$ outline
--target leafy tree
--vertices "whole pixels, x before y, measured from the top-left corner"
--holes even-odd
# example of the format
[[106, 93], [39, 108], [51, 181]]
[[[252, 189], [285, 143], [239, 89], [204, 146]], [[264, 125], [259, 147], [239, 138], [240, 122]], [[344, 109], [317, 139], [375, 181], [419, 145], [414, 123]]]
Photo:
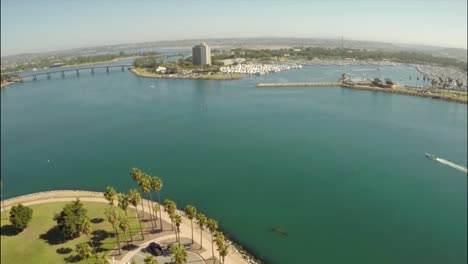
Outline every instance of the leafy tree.
[[205, 215], [201, 213], [198, 213], [196, 219], [197, 217], [197, 223], [200, 229], [200, 249], [202, 249], [202, 233], [204, 229], [204, 227], [207, 221], [207, 219]]
[[62, 211], [54, 216], [54, 219], [57, 223], [58, 228], [63, 234], [66, 238], [72, 239], [78, 237], [83, 229], [82, 228], [83, 223], [89, 220], [87, 215], [87, 211], [82, 204], [78, 198], [77, 200], [71, 203], [65, 205]]
[[12, 207], [10, 211], [10, 221], [16, 230], [20, 232], [24, 230], [28, 225], [32, 219], [33, 210], [31, 208], [21, 205], [23, 204], [19, 204], [17, 205]]
[[218, 227], [218, 222], [213, 219], [209, 219], [208, 221], [207, 219], [207, 224], [206, 224], [211, 234], [212, 249], [212, 253], [213, 259], [214, 261], [214, 248], [213, 241], [214, 243], [213, 236], [216, 231], [217, 231]]
[[107, 186], [106, 191], [104, 194], [105, 199], [108, 200], [110, 205], [113, 205], [116, 198], [117, 194], [114, 188], [110, 186]]
[[86, 259], [86, 262], [89, 263], [89, 258], [92, 254], [91, 248], [88, 243], [84, 242], [76, 245], [75, 250], [80, 258], [82, 259]]
[[182, 264], [187, 262], [187, 253], [184, 246], [179, 243], [175, 243], [177, 244], [173, 244], [171, 248], [171, 261], [176, 264]]
[[192, 240], [192, 244], [194, 243], [193, 234], [193, 220], [196, 216], [197, 215], [197, 211], [195, 207], [191, 205], [187, 205], [185, 209], [185, 213], [188, 218], [189, 218], [191, 222]]

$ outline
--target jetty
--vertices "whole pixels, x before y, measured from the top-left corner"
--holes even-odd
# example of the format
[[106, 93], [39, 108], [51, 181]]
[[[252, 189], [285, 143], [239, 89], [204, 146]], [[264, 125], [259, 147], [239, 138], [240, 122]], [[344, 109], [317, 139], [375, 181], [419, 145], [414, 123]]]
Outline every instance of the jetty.
[[337, 82], [307, 82], [305, 83], [259, 83], [255, 86], [258, 87], [314, 87], [333, 86], [342, 86], [342, 84]]

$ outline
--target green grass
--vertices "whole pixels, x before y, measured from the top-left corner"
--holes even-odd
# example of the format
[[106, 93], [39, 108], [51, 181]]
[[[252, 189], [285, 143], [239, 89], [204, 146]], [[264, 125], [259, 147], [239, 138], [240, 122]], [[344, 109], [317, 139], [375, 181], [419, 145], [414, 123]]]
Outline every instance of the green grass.
[[[33, 209], [33, 218], [27, 229], [18, 234], [13, 234], [9, 220], [6, 220], [4, 213], [2, 213], [1, 224], [1, 259], [0, 263], [65, 263], [86, 263], [86, 260], [79, 260], [74, 250], [76, 245], [90, 240], [84, 235], [73, 240], [61, 241], [59, 233], [54, 228], [55, 224], [53, 217], [55, 213], [59, 213], [65, 204], [70, 202], [56, 202], [29, 206]], [[115, 239], [110, 235], [113, 233], [111, 224], [104, 220], [98, 223], [91, 222], [92, 230], [96, 232], [89, 237], [94, 239], [98, 253], [100, 250], [106, 254], [116, 246]], [[104, 203], [88, 202], [83, 202], [84, 206], [88, 211], [87, 214], [90, 219], [101, 218], [105, 219], [104, 212], [109, 205]], [[132, 234], [139, 232], [139, 226], [136, 218], [134, 209], [129, 209], [128, 214], [131, 219], [131, 226]], [[120, 233], [121, 242], [125, 240], [124, 235]]]

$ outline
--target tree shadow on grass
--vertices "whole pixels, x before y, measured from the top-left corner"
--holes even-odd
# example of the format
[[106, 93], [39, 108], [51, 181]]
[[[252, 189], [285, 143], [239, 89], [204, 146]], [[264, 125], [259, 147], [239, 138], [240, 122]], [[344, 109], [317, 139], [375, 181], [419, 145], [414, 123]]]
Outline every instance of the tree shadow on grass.
[[18, 232], [14, 227], [13, 225], [5, 225], [1, 226], [1, 231], [0, 229], [1, 236], [14, 236], [18, 234]]
[[101, 223], [105, 220], [102, 218], [93, 218], [89, 221], [94, 224], [96, 224]]
[[57, 227], [54, 227], [50, 229], [44, 234], [41, 234], [39, 237], [44, 240], [50, 245], [56, 245], [61, 244], [67, 241], [67, 240]]
[[58, 249], [55, 251], [59, 254], [68, 254], [72, 252], [72, 249], [67, 247], [68, 248], [62, 247]]
[[110, 237], [113, 237], [113, 234], [101, 229], [99, 229], [94, 231], [93, 230], [92, 235], [93, 235], [91, 239], [95, 247], [97, 252], [100, 252], [105, 251], [107, 250], [101, 247], [104, 243], [102, 241]]
[[80, 261], [81, 259], [81, 257], [77, 255], [72, 255], [70, 256], [69, 256], [65, 258], [64, 259], [65, 262], [68, 263], [75, 263]]

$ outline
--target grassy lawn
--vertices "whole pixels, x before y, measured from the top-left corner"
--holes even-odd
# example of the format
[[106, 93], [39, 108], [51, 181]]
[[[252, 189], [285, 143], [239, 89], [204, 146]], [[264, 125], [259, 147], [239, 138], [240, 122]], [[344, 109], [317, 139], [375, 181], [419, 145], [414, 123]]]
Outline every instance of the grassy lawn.
[[[55, 224], [53, 217], [55, 213], [59, 213], [65, 204], [70, 202], [57, 202], [29, 206], [33, 209], [33, 218], [28, 228], [21, 233], [15, 235], [8, 219], [7, 221], [3, 212], [1, 222], [1, 263], [86, 263], [86, 260], [80, 260], [74, 250], [76, 245], [90, 240], [84, 235], [73, 240], [63, 241], [59, 232], [54, 228]], [[84, 206], [87, 210], [87, 214], [91, 221], [91, 225], [93, 232], [90, 236], [92, 239], [97, 251], [107, 253], [117, 245], [113, 236], [113, 232], [112, 225], [105, 220], [104, 210], [110, 205], [104, 203], [90, 202], [83, 202]], [[132, 234], [139, 232], [139, 226], [136, 218], [134, 209], [129, 209], [128, 213], [131, 223]], [[121, 242], [126, 240], [123, 233], [119, 235]], [[90, 263], [94, 263], [91, 259]]]

